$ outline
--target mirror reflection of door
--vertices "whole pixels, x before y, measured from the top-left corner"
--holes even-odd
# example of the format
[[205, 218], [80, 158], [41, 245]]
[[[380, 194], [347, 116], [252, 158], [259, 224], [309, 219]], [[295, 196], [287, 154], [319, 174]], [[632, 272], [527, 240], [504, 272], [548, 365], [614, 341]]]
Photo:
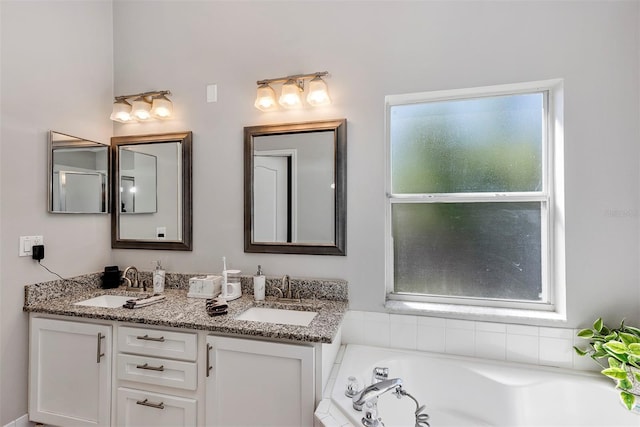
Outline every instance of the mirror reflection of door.
[[296, 229], [297, 207], [296, 174], [296, 150], [266, 150], [264, 151], [256, 151], [254, 155], [254, 210], [255, 214], [254, 233], [254, 241], [267, 242], [297, 242]]
[[120, 192], [121, 212], [124, 213], [131, 213], [135, 212], [135, 194], [136, 190], [135, 183], [135, 178], [128, 176], [121, 176]]
[[101, 212], [106, 211], [104, 194], [106, 183], [106, 179], [104, 174], [96, 172], [88, 172], [66, 171], [61, 170], [53, 172], [54, 210], [62, 212]]

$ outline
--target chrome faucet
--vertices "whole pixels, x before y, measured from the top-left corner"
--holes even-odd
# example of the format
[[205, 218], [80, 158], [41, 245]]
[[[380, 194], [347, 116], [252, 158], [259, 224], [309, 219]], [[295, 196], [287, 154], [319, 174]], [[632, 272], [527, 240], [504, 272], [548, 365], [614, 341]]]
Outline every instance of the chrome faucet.
[[282, 286], [283, 297], [290, 299], [291, 297], [291, 288], [289, 275], [285, 275], [281, 278]]
[[366, 404], [365, 414], [361, 421], [365, 427], [377, 427], [384, 426], [380, 417], [378, 417], [377, 402], [380, 396], [389, 391], [393, 390], [396, 395], [400, 397], [402, 390], [402, 379], [396, 378], [375, 383], [367, 387], [352, 397], [352, 405], [355, 410], [361, 411]]
[[[139, 277], [139, 272], [135, 266], [129, 266], [124, 270], [123, 275], [123, 280], [127, 286], [127, 290], [146, 291], [146, 286], [144, 281], [140, 282]], [[130, 270], [132, 273], [132, 279], [129, 278], [129, 274]]]
[[289, 275], [285, 274], [281, 280], [281, 288], [275, 286], [276, 295], [279, 299], [300, 302], [300, 292], [297, 290], [295, 298], [293, 295], [290, 279]]

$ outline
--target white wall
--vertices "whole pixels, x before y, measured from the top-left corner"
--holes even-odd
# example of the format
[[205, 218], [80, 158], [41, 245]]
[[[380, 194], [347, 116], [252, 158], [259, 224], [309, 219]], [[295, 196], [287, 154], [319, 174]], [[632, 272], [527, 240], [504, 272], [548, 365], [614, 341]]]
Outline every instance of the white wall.
[[[257, 2], [119, 1], [114, 4], [115, 40], [115, 85], [117, 95], [164, 88], [172, 91], [177, 119], [157, 124], [116, 125], [116, 134], [128, 134], [188, 130], [194, 131], [194, 252], [190, 253], [162, 253], [163, 264], [170, 271], [219, 272], [223, 254], [231, 265], [251, 274], [260, 263], [267, 274], [284, 274], [349, 279], [352, 309], [382, 312], [384, 297], [384, 95], [469, 87], [557, 78], [565, 78], [566, 236], [569, 328], [586, 324], [599, 314], [613, 320], [639, 317], [638, 257], [639, 129], [638, 2], [399, 2], [312, 2]], [[245, 254], [243, 250], [243, 216], [242, 126], [335, 118], [348, 118], [348, 244], [347, 257]], [[328, 108], [262, 113], [253, 107], [257, 79], [324, 70], [331, 72], [328, 82], [334, 103]], [[155, 252], [114, 250], [115, 261], [152, 269]], [[205, 86], [217, 82], [219, 102], [206, 104]], [[167, 28], [166, 37], [160, 39], [155, 31], [140, 32], [139, 22], [154, 22], [154, 28]]]
[[110, 261], [110, 228], [108, 215], [68, 215], [47, 213], [47, 133], [50, 129], [96, 141], [108, 142], [113, 128], [108, 118], [112, 96], [112, 6], [110, 1], [1, 1], [1, 72], [0, 193], [1, 197], [0, 214], [0, 261], [0, 426], [27, 413], [28, 316], [22, 312], [25, 284], [57, 279], [30, 259], [18, 257], [19, 235], [43, 235], [45, 240], [45, 265], [63, 276], [70, 276], [99, 270]]
[[[21, 312], [23, 285], [53, 278], [29, 259], [16, 257], [18, 235], [44, 234], [46, 249], [45, 264], [65, 276], [95, 271], [112, 262], [152, 269], [158, 257], [169, 271], [197, 272], [221, 271], [221, 257], [226, 254], [230, 266], [251, 273], [261, 263], [266, 273], [341, 278], [349, 280], [351, 305], [357, 311], [383, 311], [384, 294], [384, 95], [558, 78], [565, 78], [568, 329], [588, 323], [597, 315], [638, 320], [640, 312], [638, 198], [640, 188], [638, 140], [640, 115], [638, 2], [362, 2], [116, 1], [112, 10], [110, 1], [1, 1], [0, 8], [2, 50], [0, 161], [0, 305], [0, 425], [26, 413], [27, 316]], [[108, 117], [112, 96], [154, 89], [171, 89], [177, 118], [168, 122], [115, 126], [115, 135], [190, 130], [194, 131], [194, 252], [110, 250], [108, 217], [46, 214], [46, 131], [50, 129], [105, 142], [113, 132]], [[348, 256], [342, 257], [244, 254], [243, 249], [242, 126], [347, 117], [348, 123]], [[330, 70], [328, 82], [334, 102], [329, 108], [263, 113], [253, 107], [256, 80], [290, 74]], [[205, 103], [205, 85], [218, 83], [219, 103]]]

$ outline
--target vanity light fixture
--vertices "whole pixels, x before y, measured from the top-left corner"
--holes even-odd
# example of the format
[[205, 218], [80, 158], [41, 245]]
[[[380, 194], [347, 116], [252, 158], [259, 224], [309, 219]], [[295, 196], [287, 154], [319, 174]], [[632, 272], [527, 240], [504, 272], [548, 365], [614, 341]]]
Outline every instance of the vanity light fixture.
[[[123, 123], [128, 123], [138, 121], [145, 121], [152, 118], [165, 119], [171, 117], [173, 110], [172, 102], [166, 97], [171, 94], [169, 90], [162, 91], [155, 91], [139, 93], [130, 95], [116, 96], [112, 109], [110, 119], [116, 121]], [[131, 103], [127, 101], [133, 99]]]
[[326, 82], [321, 78], [330, 74], [326, 71], [309, 74], [301, 74], [257, 81], [258, 88], [254, 106], [262, 111], [271, 111], [277, 109], [275, 90], [270, 85], [274, 83], [282, 83], [281, 93], [278, 102], [283, 108], [296, 108], [302, 106], [302, 94], [305, 92], [304, 81], [310, 79], [308, 87], [306, 99], [308, 104], [312, 106], [321, 106], [330, 104], [331, 102]]

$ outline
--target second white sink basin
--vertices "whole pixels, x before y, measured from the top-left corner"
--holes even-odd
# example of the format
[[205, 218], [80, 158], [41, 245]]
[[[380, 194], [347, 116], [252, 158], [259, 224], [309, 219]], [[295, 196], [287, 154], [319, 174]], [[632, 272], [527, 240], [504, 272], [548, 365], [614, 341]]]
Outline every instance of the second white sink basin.
[[129, 300], [137, 298], [131, 296], [109, 295], [102, 295], [92, 298], [74, 303], [74, 305], [86, 306], [106, 308], [114, 308], [121, 307]]
[[260, 307], [252, 307], [247, 310], [238, 316], [236, 320], [254, 321], [261, 322], [293, 325], [304, 326], [308, 326], [317, 314], [317, 312], [311, 311], [303, 311], [283, 309], [279, 309]]

